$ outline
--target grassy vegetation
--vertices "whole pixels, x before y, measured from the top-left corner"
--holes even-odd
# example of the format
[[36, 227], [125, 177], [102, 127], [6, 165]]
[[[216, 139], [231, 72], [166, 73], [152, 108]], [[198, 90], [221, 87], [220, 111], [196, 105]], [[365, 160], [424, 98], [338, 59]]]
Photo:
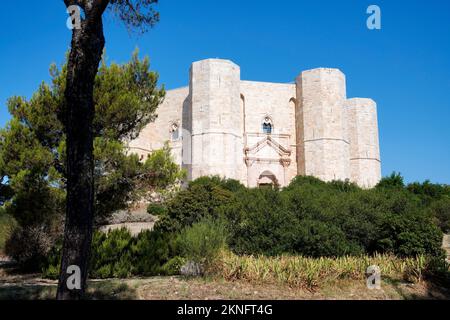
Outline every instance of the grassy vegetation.
[[278, 256], [274, 257], [256, 256], [240, 256], [225, 251], [210, 272], [229, 281], [244, 281], [263, 284], [284, 284], [294, 287], [313, 289], [335, 281], [347, 279], [354, 280], [362, 280], [366, 279], [365, 273], [368, 266], [375, 265], [381, 269], [381, 277], [416, 282], [420, 282], [427, 267], [427, 259], [421, 255], [414, 258], [398, 258], [392, 255], [359, 256], [361, 257], [349, 256], [334, 258], [311, 258], [299, 256]]
[[[89, 281], [86, 299], [103, 300], [137, 299], [146, 300], [195, 300], [226, 299], [241, 300], [314, 299], [354, 299], [377, 300], [430, 299], [449, 299], [450, 295], [449, 290], [442, 287], [432, 286], [428, 281], [412, 284], [406, 282], [382, 278], [381, 290], [368, 290], [364, 280], [340, 279], [317, 288], [316, 290], [294, 287], [279, 283], [252, 283], [245, 281], [226, 281], [220, 278], [206, 277], [187, 278], [177, 276], [175, 277], [161, 277], [139, 278], [120, 280], [112, 279], [97, 281]], [[28, 279], [26, 280], [16, 279], [15, 284], [7, 285], [0, 283], [0, 300], [21, 299], [54, 299], [56, 292], [56, 281], [49, 283], [43, 283], [38, 279]]]
[[[20, 284], [7, 286], [0, 286], [0, 300], [51, 300], [55, 299], [57, 286], [55, 282], [54, 284], [45, 284], [47, 285], [37, 284], [29, 285], [25, 286]], [[126, 284], [116, 280], [112, 280], [108, 281], [97, 282], [89, 281], [89, 287], [85, 299], [88, 300], [129, 300], [136, 299], [135, 290]]]
[[191, 182], [188, 187], [165, 203], [166, 213], [160, 216], [154, 228], [164, 233], [178, 233], [205, 219], [219, 219], [224, 220], [227, 232], [227, 243], [231, 251], [239, 255], [256, 255], [277, 256], [285, 254], [318, 257], [326, 257], [372, 255], [376, 253], [394, 254], [403, 257], [412, 257], [419, 255], [443, 256], [441, 247], [443, 234], [440, 225], [445, 226], [450, 207], [450, 189], [445, 186], [430, 184], [416, 184], [411, 190], [403, 184], [402, 176], [395, 175], [384, 178], [377, 187], [369, 190], [362, 189], [352, 183], [339, 181], [325, 182], [313, 177], [298, 176], [286, 187], [282, 189], [261, 188], [249, 189], [232, 180], [224, 180], [218, 177], [203, 177]]
[[[133, 236], [125, 228], [106, 233], [96, 232], [92, 244], [90, 279], [107, 279], [93, 282], [87, 298], [94, 299], [212, 299], [272, 299], [359, 298], [363, 299], [444, 298], [450, 297], [450, 277], [449, 266], [445, 264], [441, 250], [442, 235], [447, 219], [448, 190], [441, 186], [425, 184], [415, 186], [413, 190], [406, 189], [398, 175], [383, 180], [376, 189], [363, 190], [352, 184], [341, 182], [326, 183], [311, 177], [298, 177], [285, 189], [247, 189], [238, 182], [216, 178], [202, 178], [192, 182], [186, 190], [181, 191], [160, 210], [152, 206], [150, 211], [161, 211], [156, 229]], [[56, 279], [58, 275], [61, 246], [59, 241], [47, 255], [45, 262], [35, 270], [43, 272], [31, 282], [25, 278], [12, 281], [0, 278], [0, 299], [30, 298], [45, 299], [54, 297], [55, 282], [42, 282], [40, 276]], [[373, 265], [380, 267], [383, 290], [375, 292], [366, 287], [367, 268]], [[204, 277], [191, 278], [179, 277], [159, 277], [165, 275], [179, 275], [181, 267], [188, 261], [199, 263]], [[0, 213], [0, 234], [6, 239], [14, 224], [14, 220]], [[438, 204], [435, 211], [430, 203]], [[23, 245], [16, 248], [25, 252]]]
[[12, 232], [16, 226], [16, 223], [14, 219], [9, 215], [5, 214], [0, 211], [0, 254], [4, 253], [5, 244]]

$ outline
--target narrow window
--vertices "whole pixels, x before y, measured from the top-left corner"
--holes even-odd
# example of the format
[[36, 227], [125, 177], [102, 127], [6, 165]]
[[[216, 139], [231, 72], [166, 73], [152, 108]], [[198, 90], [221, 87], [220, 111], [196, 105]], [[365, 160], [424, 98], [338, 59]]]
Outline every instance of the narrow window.
[[272, 122], [270, 118], [268, 117], [266, 117], [263, 122], [262, 127], [263, 133], [267, 134], [271, 134], [273, 129]]
[[171, 128], [171, 139], [172, 141], [176, 141], [179, 140], [179, 128], [177, 124], [173, 124]]

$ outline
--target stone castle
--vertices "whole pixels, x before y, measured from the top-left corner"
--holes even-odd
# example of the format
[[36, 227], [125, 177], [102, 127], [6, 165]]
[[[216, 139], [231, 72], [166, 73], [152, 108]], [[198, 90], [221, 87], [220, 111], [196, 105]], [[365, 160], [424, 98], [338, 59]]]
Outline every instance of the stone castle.
[[162, 148], [165, 142], [169, 141], [173, 156], [178, 164], [187, 170], [189, 180], [208, 175], [217, 175], [238, 180], [248, 187], [268, 185], [286, 186], [296, 175], [312, 175], [325, 181], [338, 180], [350, 180], [365, 188], [373, 187], [381, 179], [381, 165], [380, 161], [376, 103], [372, 99], [362, 98], [346, 99], [346, 77], [339, 69], [321, 68], [301, 72], [293, 84], [244, 81], [240, 79], [240, 67], [229, 60], [209, 59], [192, 63], [190, 71], [190, 86], [168, 91], [165, 99], [158, 109], [158, 118], [144, 129], [138, 138], [129, 143], [129, 151], [140, 154], [141, 160], [154, 150]]

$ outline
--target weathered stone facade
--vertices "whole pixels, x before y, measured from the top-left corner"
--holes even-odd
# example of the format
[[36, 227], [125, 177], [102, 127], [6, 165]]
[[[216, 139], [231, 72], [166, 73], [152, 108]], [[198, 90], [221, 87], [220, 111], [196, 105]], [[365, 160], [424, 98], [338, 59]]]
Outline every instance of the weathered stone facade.
[[239, 180], [248, 187], [255, 187], [262, 184], [287, 185], [296, 175], [312, 175], [326, 181], [337, 180], [350, 180], [364, 187], [373, 187], [381, 178], [376, 102], [370, 99], [356, 98], [347, 100], [345, 75], [337, 69], [320, 68], [302, 72], [293, 84], [241, 81], [239, 66], [228, 60], [209, 59], [192, 63], [189, 87], [168, 91], [165, 100], [159, 108], [157, 120], [146, 127], [137, 138], [129, 143], [130, 152], [139, 153], [143, 158], [169, 141], [176, 162], [186, 169], [190, 180], [207, 175], [218, 175]]

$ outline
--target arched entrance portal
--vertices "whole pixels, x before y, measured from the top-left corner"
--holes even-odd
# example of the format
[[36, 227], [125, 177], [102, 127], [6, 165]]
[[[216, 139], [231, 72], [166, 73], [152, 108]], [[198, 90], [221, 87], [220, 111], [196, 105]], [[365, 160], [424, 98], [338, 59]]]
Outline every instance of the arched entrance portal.
[[279, 185], [278, 181], [275, 175], [271, 172], [266, 170], [267, 171], [262, 172], [258, 179], [258, 187], [278, 187]]

